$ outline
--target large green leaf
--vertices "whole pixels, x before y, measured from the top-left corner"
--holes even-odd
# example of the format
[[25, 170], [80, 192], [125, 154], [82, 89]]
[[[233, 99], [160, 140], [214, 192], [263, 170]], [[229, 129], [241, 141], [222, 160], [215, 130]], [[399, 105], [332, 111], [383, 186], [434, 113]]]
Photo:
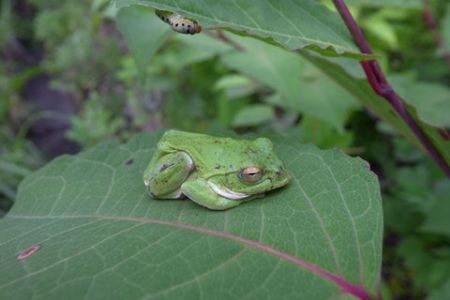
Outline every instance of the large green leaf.
[[184, 16], [196, 19], [204, 29], [227, 29], [246, 33], [261, 38], [270, 40], [290, 50], [296, 50], [304, 48], [312, 49], [326, 55], [338, 56], [348, 56], [356, 58], [367, 58], [367, 56], [360, 53], [338, 15], [316, 1], [311, 0], [291, 1], [263, 0], [265, 1], [239, 0], [226, 1], [206, 0], [199, 1], [195, 0], [178, 1], [168, 0], [115, 0], [120, 7], [135, 4], [140, 4], [158, 9], [166, 10], [178, 13]]
[[348, 298], [339, 293], [343, 290], [363, 299], [368, 299], [365, 293], [376, 294], [380, 275], [382, 230], [383, 226], [379, 188], [376, 178], [363, 160], [349, 157], [338, 151], [325, 151], [282, 139], [274, 139], [276, 151], [293, 173], [293, 180], [287, 187], [225, 212], [210, 211], [187, 200], [160, 201], [149, 199], [142, 182], [142, 174], [161, 134], [140, 134], [125, 145], [104, 145], [75, 156], [61, 157], [26, 178], [20, 186], [17, 201], [11, 211], [0, 223], [0, 299], [141, 299], [145, 298], [190, 299], [277, 299], [290, 298], [313, 299]]

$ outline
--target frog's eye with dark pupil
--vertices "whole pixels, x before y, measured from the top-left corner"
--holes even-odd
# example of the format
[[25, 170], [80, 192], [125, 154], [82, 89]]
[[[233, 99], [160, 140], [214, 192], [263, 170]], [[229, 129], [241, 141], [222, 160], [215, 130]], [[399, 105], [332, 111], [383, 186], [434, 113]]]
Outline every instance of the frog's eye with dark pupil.
[[263, 170], [257, 167], [249, 167], [242, 169], [240, 173], [240, 177], [244, 182], [249, 183], [253, 183], [257, 182], [262, 178], [263, 174]]

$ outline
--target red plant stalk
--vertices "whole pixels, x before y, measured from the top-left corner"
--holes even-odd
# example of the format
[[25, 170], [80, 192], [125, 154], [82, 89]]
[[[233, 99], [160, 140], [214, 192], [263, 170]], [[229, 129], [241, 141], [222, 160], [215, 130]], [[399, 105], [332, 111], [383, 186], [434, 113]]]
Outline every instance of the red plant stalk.
[[[394, 90], [387, 80], [380, 66], [376, 60], [371, 60], [367, 61], [359, 61], [372, 88], [376, 94], [386, 99], [413, 132], [432, 158], [448, 177], [450, 177], [450, 166], [445, 160], [429, 138], [406, 109], [401, 98]], [[372, 55], [373, 53], [361, 30], [351, 14], [344, 0], [332, 0], [335, 6], [354, 38], [362, 53]]]

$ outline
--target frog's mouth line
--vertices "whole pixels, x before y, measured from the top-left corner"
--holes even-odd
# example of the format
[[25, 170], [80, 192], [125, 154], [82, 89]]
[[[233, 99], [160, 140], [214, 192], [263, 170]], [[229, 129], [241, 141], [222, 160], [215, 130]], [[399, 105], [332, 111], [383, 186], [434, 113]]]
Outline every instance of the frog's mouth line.
[[236, 200], [243, 199], [249, 197], [250, 195], [242, 193], [232, 191], [225, 187], [220, 187], [217, 185], [208, 180], [207, 183], [210, 188], [217, 194], [225, 198]]

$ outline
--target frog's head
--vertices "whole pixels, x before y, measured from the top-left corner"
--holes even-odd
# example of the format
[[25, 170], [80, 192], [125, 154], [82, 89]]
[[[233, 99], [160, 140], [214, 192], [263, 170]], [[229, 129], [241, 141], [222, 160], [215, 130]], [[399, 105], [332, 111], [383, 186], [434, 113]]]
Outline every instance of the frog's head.
[[231, 199], [243, 199], [253, 195], [258, 195], [285, 186], [289, 182], [291, 175], [282, 162], [276, 155], [274, 151], [272, 142], [266, 138], [259, 138], [253, 141], [249, 141], [246, 145], [236, 152], [234, 157], [235, 163], [229, 168], [227, 172], [219, 175], [210, 177], [208, 183], [212, 190], [223, 197]]

